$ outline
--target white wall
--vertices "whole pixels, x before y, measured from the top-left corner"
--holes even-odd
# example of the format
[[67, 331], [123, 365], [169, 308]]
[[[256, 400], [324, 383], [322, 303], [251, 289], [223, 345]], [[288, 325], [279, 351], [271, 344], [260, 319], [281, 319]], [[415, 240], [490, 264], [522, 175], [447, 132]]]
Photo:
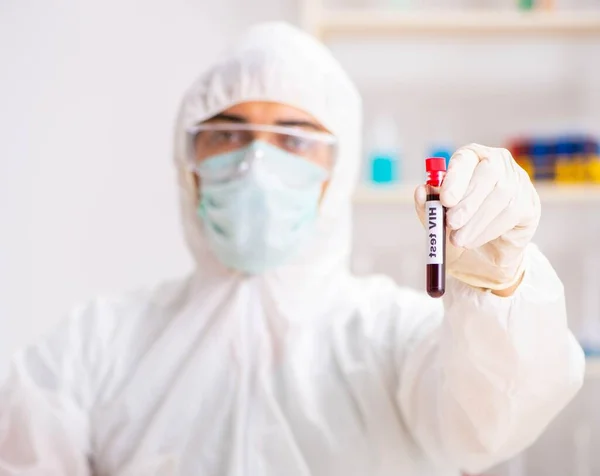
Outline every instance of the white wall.
[[100, 293], [124, 290], [185, 272], [190, 263], [180, 232], [174, 175], [171, 165], [171, 138], [175, 111], [184, 89], [220, 52], [226, 42], [248, 24], [261, 20], [297, 18], [294, 0], [264, 0], [253, 2], [241, 0], [124, 0], [94, 1], [2, 0], [0, 8], [0, 363], [20, 345], [55, 323], [76, 302]]

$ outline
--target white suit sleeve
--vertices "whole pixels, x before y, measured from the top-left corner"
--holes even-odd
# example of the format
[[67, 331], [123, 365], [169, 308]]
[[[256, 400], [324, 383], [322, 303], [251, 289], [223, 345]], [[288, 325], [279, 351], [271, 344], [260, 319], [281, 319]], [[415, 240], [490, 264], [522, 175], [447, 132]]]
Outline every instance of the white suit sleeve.
[[86, 408], [91, 400], [88, 390], [87, 368], [89, 363], [87, 350], [84, 351], [86, 343], [82, 341], [86, 324], [80, 316], [75, 317], [56, 330], [43, 342], [17, 354], [12, 363], [9, 376], [0, 388], [0, 474], [4, 476], [62, 476], [73, 475], [84, 476], [90, 474], [88, 463], [88, 423]]
[[568, 329], [563, 286], [550, 264], [534, 246], [530, 246], [526, 255], [526, 272], [523, 281], [513, 296], [505, 298], [471, 288], [455, 280], [449, 280], [447, 294], [444, 299], [445, 313], [442, 324], [431, 332], [425, 332], [404, 358], [400, 375], [398, 398], [402, 414], [417, 442], [433, 461], [472, 472], [478, 472], [509, 458], [530, 445], [581, 387], [584, 375], [584, 357], [581, 349]]

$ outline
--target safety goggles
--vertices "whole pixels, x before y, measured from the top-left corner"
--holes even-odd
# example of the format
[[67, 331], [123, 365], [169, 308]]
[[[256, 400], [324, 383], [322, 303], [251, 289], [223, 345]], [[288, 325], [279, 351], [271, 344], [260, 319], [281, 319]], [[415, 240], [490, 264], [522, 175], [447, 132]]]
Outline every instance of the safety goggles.
[[[304, 159], [323, 168], [329, 172], [334, 168], [336, 154], [336, 138], [329, 133], [309, 132], [295, 127], [268, 125], [227, 123], [206, 123], [188, 129], [188, 155], [191, 167], [202, 176], [202, 163], [211, 158], [246, 148], [255, 141], [264, 141], [283, 151]], [[247, 170], [250, 164], [242, 158], [246, 155], [240, 157], [239, 163], [232, 164], [231, 174], [235, 175]]]

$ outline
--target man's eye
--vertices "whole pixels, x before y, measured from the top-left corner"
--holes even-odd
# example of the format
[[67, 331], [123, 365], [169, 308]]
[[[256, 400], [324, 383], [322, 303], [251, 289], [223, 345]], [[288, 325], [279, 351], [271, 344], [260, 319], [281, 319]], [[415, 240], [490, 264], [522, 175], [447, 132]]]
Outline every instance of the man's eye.
[[284, 146], [289, 152], [304, 153], [310, 149], [310, 141], [306, 139], [294, 136], [286, 136], [284, 140]]
[[213, 131], [211, 139], [211, 143], [215, 144], [236, 143], [240, 142], [243, 138], [243, 134], [239, 131]]

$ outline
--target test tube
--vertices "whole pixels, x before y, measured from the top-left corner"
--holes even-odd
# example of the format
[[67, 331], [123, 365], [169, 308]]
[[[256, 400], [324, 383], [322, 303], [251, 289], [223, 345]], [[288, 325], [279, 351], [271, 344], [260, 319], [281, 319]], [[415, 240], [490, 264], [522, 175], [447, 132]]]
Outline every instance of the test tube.
[[426, 270], [427, 292], [431, 297], [438, 298], [445, 294], [445, 274], [446, 212], [440, 201], [440, 190], [443, 179], [446, 173], [446, 162], [444, 158], [433, 157], [426, 159], [426, 170], [427, 174], [426, 189], [426, 203], [425, 212], [427, 235], [427, 266]]

